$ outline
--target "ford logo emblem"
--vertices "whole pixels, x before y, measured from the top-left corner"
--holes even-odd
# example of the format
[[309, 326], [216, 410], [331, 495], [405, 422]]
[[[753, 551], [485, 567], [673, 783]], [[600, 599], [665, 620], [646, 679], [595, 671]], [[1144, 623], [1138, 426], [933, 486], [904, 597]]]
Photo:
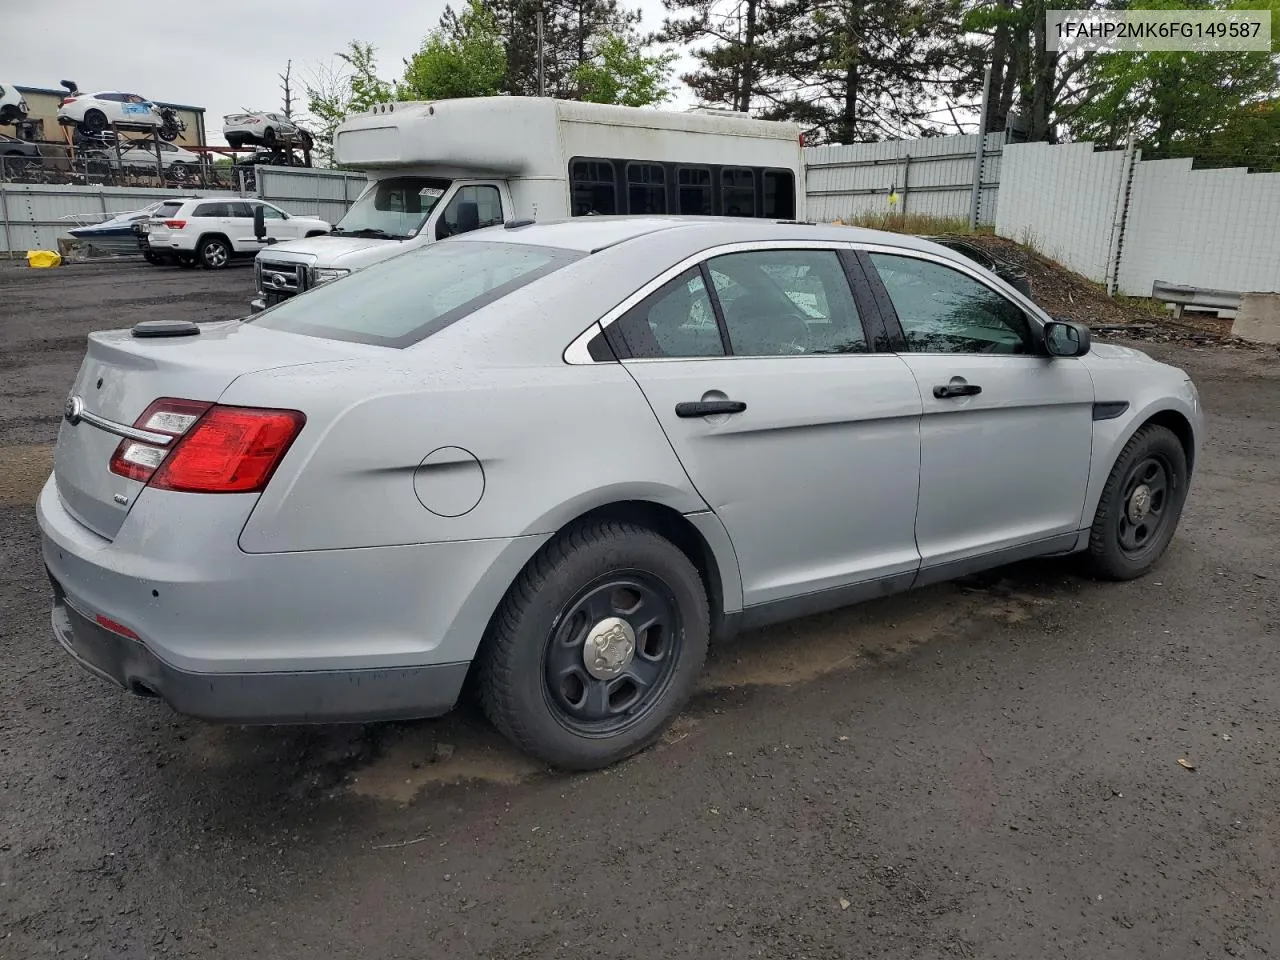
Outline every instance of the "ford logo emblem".
[[84, 410], [84, 404], [82, 400], [79, 396], [71, 396], [66, 402], [64, 409], [64, 419], [70, 424], [74, 426], [80, 422], [82, 418]]

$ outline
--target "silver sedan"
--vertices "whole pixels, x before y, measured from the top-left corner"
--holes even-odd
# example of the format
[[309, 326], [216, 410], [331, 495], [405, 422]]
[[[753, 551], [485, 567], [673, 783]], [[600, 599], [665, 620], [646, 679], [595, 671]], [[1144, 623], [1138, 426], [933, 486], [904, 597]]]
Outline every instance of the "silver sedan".
[[241, 722], [372, 720], [440, 715], [453, 707], [470, 676], [492, 722], [521, 747], [559, 768], [598, 768], [651, 744], [691, 694], [710, 639], [1034, 556], [1078, 552], [1102, 578], [1140, 577], [1161, 557], [1175, 532], [1196, 461], [1202, 419], [1196, 389], [1184, 373], [1128, 348], [1092, 344], [1086, 327], [1046, 316], [1031, 300], [963, 256], [925, 240], [841, 227], [679, 218], [592, 218], [542, 224], [510, 223], [416, 249], [244, 320], [201, 325], [157, 321], [92, 336], [64, 412], [52, 474], [38, 500], [44, 559], [54, 586], [53, 633], [69, 654], [95, 674], [196, 717]]

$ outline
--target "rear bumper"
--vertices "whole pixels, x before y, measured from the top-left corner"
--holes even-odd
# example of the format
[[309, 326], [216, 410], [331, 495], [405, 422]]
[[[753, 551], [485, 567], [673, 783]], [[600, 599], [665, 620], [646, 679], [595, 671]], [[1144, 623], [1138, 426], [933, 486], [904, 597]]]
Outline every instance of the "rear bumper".
[[89, 672], [135, 694], [162, 699], [177, 712], [203, 719], [244, 723], [303, 723], [390, 720], [441, 715], [453, 708], [469, 668], [466, 663], [394, 668], [256, 673], [205, 673], [182, 670], [164, 662], [139, 641], [111, 632], [69, 605], [58, 582], [52, 576], [55, 598], [52, 613], [53, 636], [73, 659]]
[[[44, 563], [54, 584], [53, 631], [60, 644], [86, 669], [128, 690], [158, 695], [178, 711], [200, 717], [247, 723], [385, 720], [440, 715], [453, 706], [492, 612], [515, 577], [546, 537], [457, 541], [400, 546], [250, 554], [239, 550], [235, 538], [256, 498], [252, 495], [204, 496], [146, 490], [112, 541], [98, 536], [68, 513], [51, 478], [36, 503]], [[123, 626], [135, 639], [104, 627], [100, 618]]]

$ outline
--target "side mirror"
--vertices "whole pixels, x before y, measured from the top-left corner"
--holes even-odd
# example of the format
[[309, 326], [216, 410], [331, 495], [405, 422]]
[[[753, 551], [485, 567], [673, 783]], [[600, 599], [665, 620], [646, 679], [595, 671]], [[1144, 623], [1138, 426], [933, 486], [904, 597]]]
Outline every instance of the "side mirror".
[[264, 209], [261, 205], [254, 206], [253, 217], [254, 235], [258, 242], [263, 243], [266, 237], [266, 229]]
[[1042, 333], [1043, 343], [1047, 354], [1052, 357], [1079, 357], [1088, 353], [1091, 346], [1091, 335], [1087, 326], [1073, 321], [1053, 319], [1045, 324]]

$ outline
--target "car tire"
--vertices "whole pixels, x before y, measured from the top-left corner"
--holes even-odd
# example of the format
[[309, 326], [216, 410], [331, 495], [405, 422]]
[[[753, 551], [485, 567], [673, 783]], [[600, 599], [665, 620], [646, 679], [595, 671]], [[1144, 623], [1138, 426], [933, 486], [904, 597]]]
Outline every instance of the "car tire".
[[86, 112], [80, 125], [82, 132], [91, 135], [99, 134], [108, 127], [106, 115], [101, 110], [95, 109], [91, 109]]
[[1169, 428], [1149, 423], [1137, 431], [1121, 451], [1105, 484], [1090, 532], [1088, 556], [1091, 573], [1103, 579], [1122, 581], [1143, 576], [1158, 562], [1174, 535], [1188, 491], [1189, 473], [1186, 454], [1177, 436]]
[[277, 141], [276, 131], [270, 127], [264, 128], [262, 140], [268, 146], [274, 146]]
[[[636, 753], [656, 741], [690, 696], [705, 659], [710, 632], [707, 593], [698, 571], [679, 547], [648, 529], [616, 520], [579, 523], [558, 535], [540, 550], [507, 592], [486, 633], [479, 660], [478, 690], [483, 707], [492, 724], [518, 747], [559, 769], [596, 770]], [[599, 649], [594, 640], [607, 632], [615, 645]]]
[[200, 264], [206, 269], [222, 269], [226, 267], [232, 258], [232, 247], [227, 239], [219, 235], [212, 235], [201, 238], [197, 246], [196, 256]]
[[299, 137], [299, 141], [305, 150], [311, 150], [315, 144], [312, 136], [307, 130], [300, 130], [298, 135]]

